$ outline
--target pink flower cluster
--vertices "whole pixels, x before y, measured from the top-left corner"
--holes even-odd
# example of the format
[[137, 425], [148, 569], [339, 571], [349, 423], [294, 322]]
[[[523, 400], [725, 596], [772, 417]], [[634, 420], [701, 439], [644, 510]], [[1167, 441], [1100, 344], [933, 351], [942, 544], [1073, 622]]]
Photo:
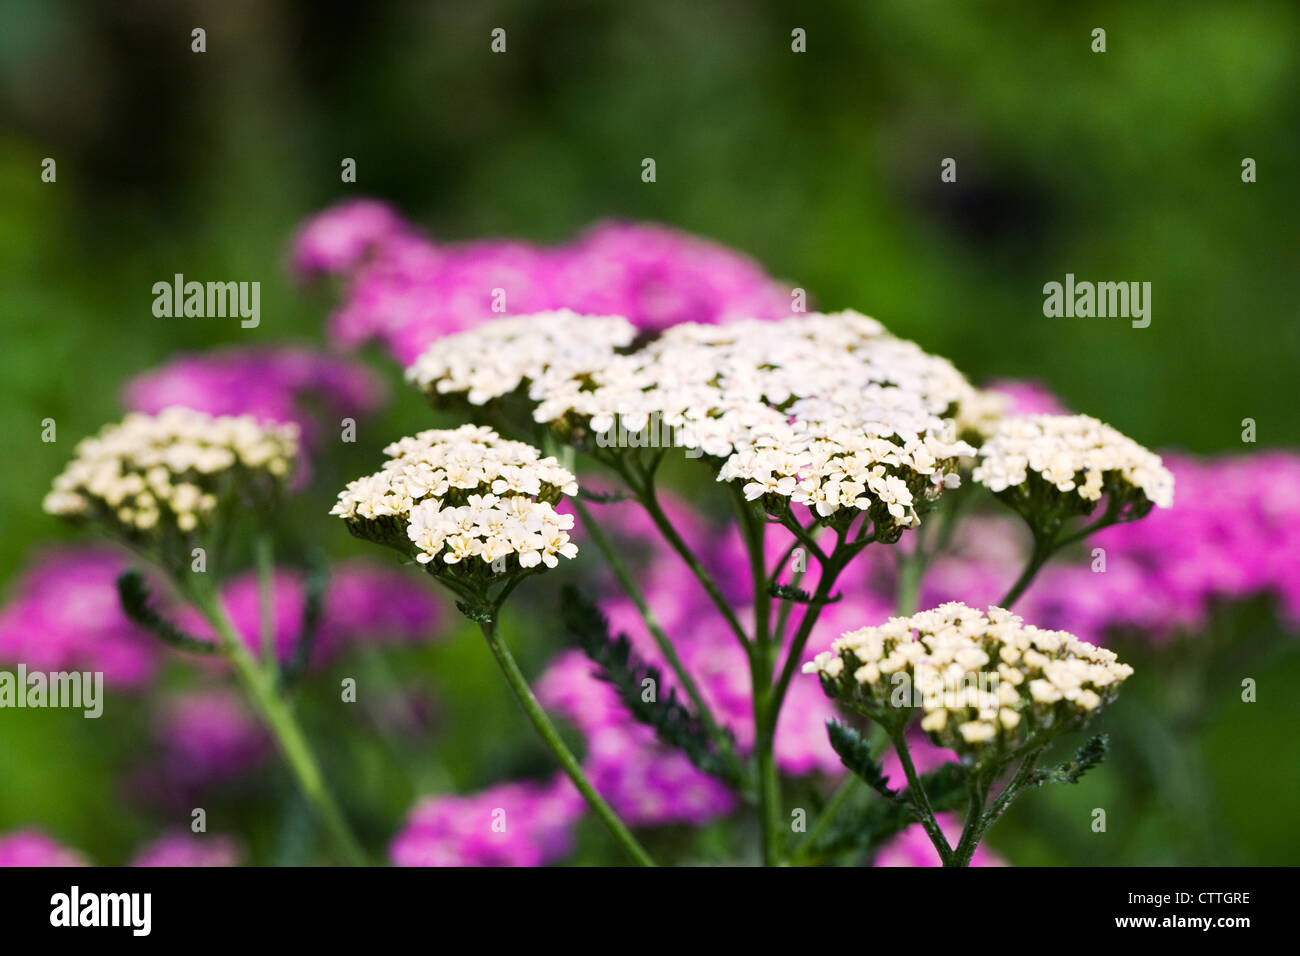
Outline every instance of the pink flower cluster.
[[383, 382], [367, 368], [354, 361], [308, 348], [284, 346], [257, 348], [231, 348], [204, 354], [183, 355], [132, 379], [123, 389], [123, 401], [128, 410], [155, 414], [170, 406], [181, 406], [215, 415], [251, 415], [260, 421], [298, 424], [304, 453], [320, 446], [328, 429], [335, 429], [343, 417], [358, 419], [371, 415], [387, 397]]
[[382, 203], [364, 200], [343, 203], [310, 219], [299, 230], [292, 245], [291, 265], [305, 279], [331, 275], [342, 279], [344, 300], [329, 325], [332, 342], [350, 348], [378, 339], [402, 364], [409, 364], [436, 338], [504, 313], [519, 315], [565, 307], [581, 313], [622, 315], [651, 332], [682, 321], [717, 322], [739, 317], [778, 318], [791, 312], [791, 291], [776, 284], [756, 263], [719, 245], [659, 226], [616, 222], [598, 223], [564, 246], [543, 247], [512, 240], [491, 240], [445, 245], [426, 239]]
[[[440, 620], [440, 605], [431, 590], [414, 577], [366, 562], [348, 561], [332, 566], [310, 663], [316, 667], [327, 663], [347, 648], [358, 644], [417, 643], [431, 639]], [[302, 628], [306, 599], [305, 577], [301, 571], [281, 568], [274, 573], [272, 592], [272, 631], [277, 658], [284, 663], [292, 660]], [[233, 625], [250, 649], [260, 653], [261, 615], [260, 591], [257, 573], [247, 572], [234, 578], [223, 587], [222, 601]], [[211, 626], [191, 607], [178, 610], [174, 618], [183, 630], [201, 639], [216, 640]]]
[[[115, 581], [129, 563], [119, 551], [100, 547], [60, 548], [40, 555], [17, 581], [7, 604], [0, 611], [0, 661], [25, 664], [29, 670], [102, 670], [107, 685], [128, 690], [142, 688], [156, 673], [163, 645], [137, 627], [121, 613]], [[441, 606], [434, 595], [414, 577], [365, 562], [349, 561], [333, 566], [311, 662], [323, 665], [348, 647], [361, 643], [412, 643], [431, 639], [441, 619]], [[301, 630], [306, 595], [301, 571], [280, 569], [274, 577], [274, 636], [279, 659], [289, 661]], [[224, 587], [223, 600], [234, 624], [252, 650], [260, 649], [260, 608], [257, 575], [249, 573], [235, 578]], [[215, 635], [192, 607], [173, 609], [173, 619], [187, 632], [210, 639]]]
[[163, 701], [153, 722], [160, 750], [156, 765], [148, 776], [155, 778], [154, 796], [168, 791], [183, 795], [193, 794], [212, 783], [244, 774], [263, 763], [274, 752], [271, 738], [240, 696], [231, 689], [207, 688], [174, 695]]
[[120, 552], [105, 547], [59, 548], [38, 555], [14, 585], [9, 601], [0, 612], [0, 662], [25, 664], [29, 670], [53, 671], [76, 670], [102, 671], [107, 685], [123, 689], [136, 689], [147, 683], [156, 672], [158, 657], [157, 641], [126, 618], [120, 609], [115, 581], [128, 564]]
[[175, 831], [164, 835], [140, 848], [129, 865], [135, 867], [232, 867], [239, 864], [242, 854], [233, 839], [219, 835], [199, 835], [186, 831]]
[[86, 862], [79, 854], [60, 845], [38, 830], [26, 829], [0, 835], [0, 868], [12, 868], [85, 866]]
[[[1093, 643], [1104, 643], [1117, 632], [1134, 633], [1152, 641], [1204, 629], [1215, 605], [1260, 596], [1272, 597], [1288, 627], [1300, 627], [1300, 502], [1300, 456], [1282, 451], [1258, 455], [1204, 460], [1166, 454], [1165, 463], [1175, 475], [1177, 494], [1172, 509], [1157, 509], [1141, 521], [1112, 527], [1093, 535], [1072, 554], [1062, 555], [1044, 568], [1014, 610], [1040, 626], [1066, 629]], [[1027, 534], [1015, 518], [998, 514], [971, 518], [959, 529], [952, 553], [937, 560], [925, 578], [921, 605], [929, 607], [954, 599], [973, 604], [997, 603], [1018, 575], [1027, 553]], [[893, 568], [869, 549], [858, 580], [892, 583]]]
[[[879, 867], [937, 867], [943, 865], [938, 853], [921, 824], [914, 824], [884, 845], [875, 855], [873, 865]], [[955, 845], [961, 834], [962, 822], [953, 814], [937, 814], [937, 820], [950, 845]], [[970, 865], [974, 867], [988, 867], [1005, 866], [1006, 862], [982, 844], [974, 853]]]
[[393, 841], [390, 851], [392, 861], [398, 866], [540, 866], [561, 859], [573, 850], [573, 826], [585, 809], [585, 802], [566, 776], [559, 775], [547, 783], [506, 783], [466, 796], [442, 795], [426, 798], [413, 809], [402, 832]]

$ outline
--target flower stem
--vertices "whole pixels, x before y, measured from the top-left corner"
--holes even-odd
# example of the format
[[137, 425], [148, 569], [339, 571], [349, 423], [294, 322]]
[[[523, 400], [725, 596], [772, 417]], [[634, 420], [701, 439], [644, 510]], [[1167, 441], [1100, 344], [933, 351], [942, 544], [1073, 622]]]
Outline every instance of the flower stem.
[[923, 787], [914, 765], [906, 739], [905, 725], [891, 730], [891, 738], [909, 784], [908, 792], [913, 805], [921, 815], [921, 823], [945, 866], [949, 864], [953, 851], [939, 826], [927, 794]]
[[749, 640], [730, 603], [722, 594], [713, 579], [678, 532], [662, 508], [651, 480], [647, 480], [644, 484], [629, 483], [637, 497], [663, 536], [683, 560], [704, 589], [742, 645], [748, 649]]
[[485, 638], [514, 693], [535, 728], [582, 795], [626, 852], [641, 866], [652, 866], [656, 865], [642, 846], [592, 785], [535, 697], [513, 656], [500, 638], [496, 616], [493, 614], [479, 623]]
[[743, 777], [743, 769], [728, 737], [723, 733], [694, 679], [684, 665], [631, 572], [589, 510], [580, 500], [574, 499], [572, 503], [586, 530], [601, 551], [618, 581], [639, 612], [646, 627], [680, 684], [692, 703], [711, 740], [736, 771]]
[[1010, 609], [1013, 603], [1026, 591], [1041, 569], [1050, 559], [1055, 550], [1054, 546], [1051, 542], [1039, 537], [1035, 536], [1033, 548], [1029, 559], [1020, 576], [999, 603], [999, 607]]
[[796, 863], [804, 862], [815, 852], [817, 843], [829, 828], [841, 809], [857, 791], [862, 781], [856, 774], [848, 773], [824, 806], [813, 828], [805, 837], [795, 859]]
[[287, 702], [275, 692], [275, 676], [259, 667], [233, 626], [213, 588], [207, 584], [189, 589], [196, 605], [218, 633], [224, 656], [230, 661], [268, 727], [276, 739], [301, 789], [330, 833], [341, 855], [349, 865], [366, 866], [368, 862], [362, 849], [346, 822], [325, 781], [310, 747]]
[[753, 719], [755, 728], [755, 755], [758, 778], [759, 806], [764, 864], [770, 866], [781, 865], [781, 785], [774, 757], [774, 742], [779, 706], [773, 687], [775, 649], [770, 631], [771, 598], [767, 590], [768, 580], [764, 544], [765, 524], [733, 484], [732, 490], [750, 563], [755, 619], [753, 640], [750, 650]]
[[260, 645], [263, 668], [269, 670], [278, 668], [275, 644], [274, 623], [274, 569], [273, 546], [271, 535], [259, 532], [254, 541], [254, 552], [258, 581], [260, 624]]

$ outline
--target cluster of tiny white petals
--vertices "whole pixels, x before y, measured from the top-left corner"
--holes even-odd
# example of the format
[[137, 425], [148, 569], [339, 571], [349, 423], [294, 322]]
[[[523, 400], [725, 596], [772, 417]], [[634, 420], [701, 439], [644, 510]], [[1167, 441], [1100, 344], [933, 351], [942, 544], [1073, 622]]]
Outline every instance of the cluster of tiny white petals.
[[721, 460], [719, 480], [742, 482], [746, 496], [777, 495], [814, 508], [823, 518], [847, 507], [863, 511], [876, 505], [901, 528], [917, 524], [916, 498], [939, 485], [956, 483], [956, 458], [975, 451], [955, 438], [953, 416], [979, 395], [950, 363], [887, 333], [878, 321], [854, 312], [798, 315], [779, 321], [742, 320], [723, 324], [680, 323], [635, 352], [618, 351], [632, 341], [633, 329], [621, 320], [560, 312], [496, 321], [436, 343], [407, 373], [412, 382], [433, 393], [465, 392], [476, 403], [501, 397], [526, 382], [535, 420], [571, 436], [606, 433], [617, 426], [636, 433], [654, 422], [677, 445]]
[[44, 502], [46, 512], [68, 518], [100, 520], [129, 537], [154, 534], [172, 528], [186, 534], [206, 529], [224, 494], [234, 491], [250, 499], [268, 495], [282, 487], [293, 470], [299, 442], [296, 424], [260, 424], [252, 416], [214, 416], [181, 407], [170, 407], [156, 415], [133, 413], [77, 444], [74, 458], [58, 476]]
[[877, 419], [854, 426], [824, 422], [806, 424], [802, 421], [766, 428], [753, 447], [737, 451], [722, 464], [718, 480], [741, 480], [745, 497], [750, 500], [772, 494], [806, 506], [825, 518], [845, 508], [866, 511], [878, 505], [888, 513], [890, 523], [902, 529], [920, 524], [916, 507], [919, 498], [936, 485], [953, 486], [958, 480], [953, 466], [957, 457], [974, 450], [951, 437], [951, 428], [936, 422], [937, 431], [900, 433]]
[[566, 309], [526, 316], [502, 318], [437, 340], [405, 371], [407, 380], [425, 392], [437, 395], [464, 394], [469, 404], [480, 405], [513, 392], [526, 382], [532, 382], [547, 374], [564, 377], [581, 377], [603, 366], [618, 349], [629, 345], [636, 336], [636, 328], [626, 318], [580, 315]]
[[973, 478], [996, 493], [1025, 484], [1033, 472], [1060, 492], [1077, 494], [1082, 500], [1093, 503], [1101, 497], [1108, 476], [1126, 488], [1139, 492], [1154, 505], [1164, 508], [1172, 507], [1174, 479], [1160, 457], [1106, 424], [1086, 415], [1031, 415], [1003, 418], [991, 438], [981, 446]]
[[970, 435], [977, 441], [982, 443], [995, 433], [1011, 407], [1011, 400], [1006, 394], [992, 390], [973, 390], [970, 394], [962, 400], [956, 420], [958, 434], [964, 436]]
[[413, 547], [417, 562], [455, 565], [475, 559], [489, 565], [513, 555], [521, 568], [556, 567], [559, 557], [573, 558], [578, 551], [569, 536], [574, 516], [558, 514], [552, 503], [562, 495], [576, 495], [578, 488], [573, 474], [529, 444], [503, 439], [489, 428], [468, 425], [452, 430], [427, 430], [386, 447], [387, 461], [378, 473], [350, 482], [330, 512], [347, 520], [364, 535], [383, 539], [391, 526]]
[[876, 715], [901, 705], [895, 693], [900, 684], [907, 690], [901, 704], [922, 710], [921, 726], [937, 744], [964, 753], [977, 753], [990, 745], [1003, 750], [1022, 744], [1033, 734], [1064, 725], [1079, 726], [1117, 693], [1119, 685], [1134, 672], [1111, 651], [1083, 642], [1067, 632], [1038, 629], [1007, 610], [991, 607], [984, 611], [954, 602], [907, 617], [894, 617], [883, 625], [846, 632], [802, 670], [820, 676], [827, 693]]
[[657, 339], [632, 354], [615, 356], [592, 374], [580, 376], [542, 375], [531, 388], [537, 422], [553, 422], [571, 415], [589, 421], [592, 431], [606, 431], [618, 417], [627, 429], [636, 431], [654, 415], [678, 432], [679, 444], [722, 458], [756, 444], [756, 432], [794, 420], [855, 425], [882, 416], [893, 431], [921, 431], [975, 392], [951, 364], [887, 334], [876, 320], [851, 312], [794, 316], [780, 321], [743, 320], [720, 325], [685, 323], [670, 327]]

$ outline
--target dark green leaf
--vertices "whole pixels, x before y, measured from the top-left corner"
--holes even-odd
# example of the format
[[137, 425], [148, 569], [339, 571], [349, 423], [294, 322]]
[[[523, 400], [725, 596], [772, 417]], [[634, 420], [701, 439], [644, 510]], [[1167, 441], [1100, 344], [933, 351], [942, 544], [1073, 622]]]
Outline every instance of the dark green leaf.
[[[653, 728], [661, 742], [682, 751], [697, 768], [726, 782], [737, 789], [743, 789], [745, 785], [734, 760], [729, 760], [713, 743], [698, 717], [678, 699], [675, 689], [670, 689], [665, 700], [656, 691], [663, 686], [660, 670], [637, 658], [626, 636], [610, 637], [606, 618], [595, 605], [585, 599], [575, 588], [566, 587], [562, 596], [562, 613], [566, 629], [575, 636], [586, 654], [600, 669], [600, 677], [614, 686], [621, 701], [635, 719]], [[646, 680], [651, 680], [656, 690], [655, 700], [645, 700], [643, 694]], [[723, 730], [734, 752], [734, 738], [730, 730]]]
[[127, 569], [117, 579], [119, 602], [125, 615], [133, 622], [170, 646], [186, 652], [209, 655], [217, 653], [218, 647], [213, 642], [199, 639], [183, 632], [149, 604], [150, 594], [148, 585], [142, 573], [135, 569]]

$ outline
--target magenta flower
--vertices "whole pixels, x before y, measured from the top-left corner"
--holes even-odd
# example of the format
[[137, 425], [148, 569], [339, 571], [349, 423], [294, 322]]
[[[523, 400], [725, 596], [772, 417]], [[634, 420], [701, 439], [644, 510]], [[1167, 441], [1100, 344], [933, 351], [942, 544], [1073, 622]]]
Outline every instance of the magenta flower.
[[394, 839], [390, 849], [392, 861], [398, 866], [541, 866], [563, 858], [573, 850], [573, 827], [586, 808], [582, 798], [566, 777], [558, 776], [548, 783], [506, 783], [466, 796], [443, 795], [425, 798], [410, 812], [405, 829]]
[[157, 640], [133, 625], [120, 610], [115, 581], [128, 564], [119, 552], [107, 548], [83, 547], [54, 549], [36, 557], [14, 585], [9, 602], [0, 613], [0, 661], [25, 664], [29, 670], [55, 671], [74, 670], [102, 671], [107, 685], [122, 689], [138, 689], [152, 678], [158, 665]]
[[436, 338], [503, 314], [521, 315], [565, 307], [586, 314], [621, 314], [651, 332], [681, 321], [717, 322], [740, 317], [775, 318], [791, 313], [791, 291], [774, 283], [755, 262], [721, 246], [662, 226], [614, 222], [597, 224], [567, 245], [550, 248], [512, 240], [487, 240], [440, 246], [399, 221], [385, 205], [351, 202], [313, 217], [298, 233], [291, 255], [296, 271], [310, 278], [327, 272], [343, 279], [343, 301], [330, 321], [330, 341], [347, 348], [378, 340], [403, 364], [409, 364]]
[[79, 854], [58, 844], [37, 830], [27, 829], [0, 835], [0, 868], [15, 867], [52, 867], [85, 866], [86, 862]]
[[136, 867], [232, 867], [239, 864], [241, 855], [234, 841], [228, 837], [217, 835], [195, 834], [188, 831], [176, 831], [167, 834], [141, 847], [128, 865]]
[[987, 389], [1005, 395], [1011, 402], [1006, 414], [1015, 415], [1052, 414], [1068, 414], [1067, 407], [1041, 382], [1018, 380], [996, 380], [988, 384]]
[[402, 236], [408, 228], [399, 215], [387, 204], [377, 200], [362, 199], [343, 202], [312, 217], [302, 224], [292, 240], [290, 258], [291, 269], [303, 279], [314, 279], [324, 275], [345, 273], [357, 268], [372, 249], [386, 240]]
[[361, 419], [375, 412], [387, 394], [382, 382], [367, 368], [350, 360], [305, 348], [279, 347], [271, 348], [233, 348], [202, 354], [181, 356], [128, 382], [122, 399], [129, 410], [155, 414], [175, 404], [214, 415], [252, 415], [261, 422], [297, 423], [304, 451], [320, 446], [327, 434], [337, 434], [342, 417]]
[[164, 703], [154, 721], [154, 730], [161, 746], [160, 775], [171, 784], [187, 790], [199, 789], [213, 782], [244, 774], [263, 763], [272, 753], [273, 745], [269, 736], [238, 693], [223, 689], [208, 689], [176, 695]]
[[604, 221], [591, 227], [561, 253], [554, 285], [563, 299], [555, 304], [590, 314], [613, 314], [625, 316], [637, 325], [653, 332], [684, 321], [715, 323], [742, 318], [776, 319], [792, 313], [791, 289], [778, 286], [755, 262], [718, 244], [658, 225]]
[[[431, 639], [441, 618], [441, 605], [421, 582], [403, 573], [364, 562], [342, 562], [332, 567], [311, 659], [312, 665], [323, 666], [352, 646], [363, 645], [419, 643]], [[292, 661], [302, 629], [306, 598], [304, 578], [299, 570], [277, 569], [273, 579], [272, 630], [277, 660]], [[258, 576], [252, 571], [233, 578], [223, 587], [222, 600], [230, 619], [250, 650], [261, 653], [261, 598]], [[176, 618], [182, 629], [197, 637], [214, 641], [214, 631], [195, 609], [187, 606], [177, 612]]]
[[659, 745], [654, 730], [631, 719], [612, 686], [595, 676], [595, 667], [581, 652], [569, 651], [554, 660], [537, 683], [537, 694], [543, 705], [565, 716], [583, 735], [587, 744], [583, 767], [593, 785], [623, 819], [633, 826], [654, 826], [677, 822], [700, 824], [728, 814], [736, 802], [726, 786], [697, 770], [682, 753]]
[[[876, 854], [873, 865], [879, 867], [937, 867], [942, 865], [939, 854], [920, 823], [911, 826], [888, 842]], [[936, 818], [950, 846], [961, 836], [962, 824], [958, 818], [950, 814], [937, 814]], [[1006, 862], [986, 847], [979, 846], [973, 856], [969, 865], [979, 867], [1006, 866]]]

